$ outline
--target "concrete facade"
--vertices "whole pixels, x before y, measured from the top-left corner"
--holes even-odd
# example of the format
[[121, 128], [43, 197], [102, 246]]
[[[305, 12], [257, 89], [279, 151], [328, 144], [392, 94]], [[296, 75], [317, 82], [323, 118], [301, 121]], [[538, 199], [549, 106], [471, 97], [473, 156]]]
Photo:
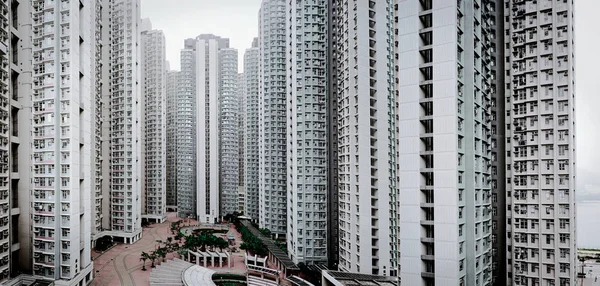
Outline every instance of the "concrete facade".
[[251, 217], [253, 221], [258, 221], [259, 213], [259, 58], [258, 39], [254, 39], [253, 46], [245, 51], [244, 58], [244, 66], [243, 83], [244, 87], [242, 105], [243, 111], [243, 144], [244, 154], [243, 158], [244, 164], [244, 205], [245, 215]]
[[[336, 14], [335, 28], [337, 37], [333, 39], [337, 57], [336, 67], [337, 131], [339, 218], [339, 267], [340, 271], [379, 275], [397, 275], [397, 227], [392, 200], [397, 194], [396, 165], [396, 130], [394, 80], [394, 72], [392, 62], [394, 52], [393, 41], [392, 1], [379, 1], [371, 4], [367, 1], [336, 1], [334, 5]], [[355, 31], [354, 35], [342, 32], [351, 30]]]
[[491, 183], [491, 124], [492, 100], [489, 85], [491, 80], [489, 47], [491, 34], [490, 30], [489, 11], [478, 2], [474, 5], [463, 1], [402, 1], [397, 3], [397, 49], [398, 109], [400, 216], [400, 277], [404, 285], [491, 285]]
[[109, 137], [110, 203], [110, 231], [105, 234], [115, 237], [121, 237], [125, 243], [132, 243], [141, 237], [141, 212], [144, 181], [145, 164], [143, 156], [143, 114], [144, 100], [142, 96], [141, 71], [141, 58], [140, 1], [114, 0], [109, 7], [111, 14], [110, 19], [111, 33], [108, 38], [111, 61], [109, 61], [111, 81], [109, 83], [110, 89], [109, 104], [110, 110], [108, 119], [109, 127]]
[[198, 221], [213, 223], [220, 217], [220, 199], [219, 158], [220, 152], [219, 137], [219, 42], [216, 38], [197, 39], [195, 52], [196, 58], [196, 67], [197, 73], [195, 77], [197, 108], [196, 148], [197, 166], [196, 178], [197, 182], [197, 213]]
[[163, 222], [166, 218], [166, 99], [166, 59], [165, 38], [163, 32], [159, 30], [152, 30], [151, 26], [142, 28], [141, 36], [142, 48], [141, 60], [142, 64], [142, 86], [144, 102], [143, 110], [144, 118], [143, 127], [145, 170], [144, 178], [145, 184], [143, 206], [143, 218], [156, 222]]
[[224, 216], [228, 214], [232, 214], [238, 210], [239, 166], [239, 149], [238, 120], [239, 105], [238, 92], [238, 50], [231, 48], [223, 48], [218, 51], [218, 147], [218, 172], [219, 188], [218, 196], [220, 197], [219, 208], [220, 215]]
[[507, 38], [505, 70], [506, 78], [505, 90], [506, 98], [506, 155], [507, 251], [507, 283], [515, 285], [576, 285], [576, 268], [577, 264], [575, 214], [575, 181], [576, 167], [575, 136], [574, 21], [572, 0], [556, 1], [545, 0], [541, 1], [514, 1], [506, 2], [504, 13], [509, 16], [504, 23], [504, 31]]
[[287, 210], [287, 248], [294, 263], [303, 262], [307, 264], [327, 263], [328, 259], [327, 243], [328, 233], [328, 130], [328, 58], [328, 0], [316, 0], [308, 2], [292, 1], [286, 2], [286, 39], [287, 111]]
[[287, 164], [287, 125], [286, 82], [286, 0], [269, 0], [263, 1], [259, 13], [259, 68], [258, 123], [259, 159], [258, 219], [260, 227], [268, 229], [277, 236], [285, 236], [287, 232]]
[[167, 209], [177, 209], [177, 156], [178, 152], [177, 148], [176, 139], [178, 109], [177, 102], [177, 93], [180, 71], [167, 71], [166, 76], [166, 153], [166, 203]]

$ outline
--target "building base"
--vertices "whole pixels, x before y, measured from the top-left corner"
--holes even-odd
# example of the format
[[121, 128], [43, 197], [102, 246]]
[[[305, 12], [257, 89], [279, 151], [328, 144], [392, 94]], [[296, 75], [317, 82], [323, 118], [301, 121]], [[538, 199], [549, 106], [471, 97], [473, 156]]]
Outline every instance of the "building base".
[[153, 223], [162, 223], [167, 220], [167, 215], [166, 213], [163, 215], [153, 215], [143, 214], [141, 217], [141, 218]]
[[69, 280], [52, 280], [45, 277], [38, 276], [25, 274], [22, 274], [3, 283], [1, 285], [13, 286], [24, 285], [37, 285], [36, 282], [45, 281], [43, 282], [54, 283], [50, 285], [61, 286], [82, 286], [89, 285], [94, 278], [93, 273], [93, 261], [87, 267], [80, 272], [73, 278]]
[[79, 272], [77, 276], [70, 280], [58, 280], [54, 281], [54, 285], [57, 286], [84, 286], [90, 284], [93, 279], [93, 262], [91, 262], [87, 267], [80, 272]]
[[113, 241], [119, 242], [127, 244], [132, 244], [136, 242], [142, 238], [143, 234], [141, 229], [138, 230], [138, 231], [131, 233], [122, 232], [118, 231], [103, 231], [92, 236], [92, 245], [95, 246], [95, 243], [97, 239], [101, 237], [108, 236], [112, 237]]

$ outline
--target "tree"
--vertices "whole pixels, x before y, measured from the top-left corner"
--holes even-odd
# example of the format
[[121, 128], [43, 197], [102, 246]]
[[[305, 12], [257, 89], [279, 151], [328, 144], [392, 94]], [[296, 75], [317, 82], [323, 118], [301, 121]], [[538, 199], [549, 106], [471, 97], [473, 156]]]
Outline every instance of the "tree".
[[271, 237], [271, 233], [272, 234], [270, 230], [266, 228], [263, 228], [258, 231], [262, 232], [260, 233], [267, 237]]
[[184, 236], [181, 232], [177, 232], [176, 236], [175, 234], [175, 239], [180, 242], [181, 242], [181, 241], [184, 237]]
[[181, 249], [177, 251], [177, 255], [178, 253], [181, 259], [182, 258], [184, 260], [188, 259], [187, 258], [188, 250], [186, 249]]
[[143, 261], [143, 264], [142, 271], [146, 271], [146, 269], [145, 264], [146, 260], [150, 259], [150, 255], [146, 252], [142, 252], [140, 258], [141, 261]]
[[156, 251], [152, 251], [149, 255], [148, 259], [150, 259], [152, 263], [151, 268], [155, 268], [156, 266], [155, 267], [155, 262], [158, 257], [156, 253]]
[[229, 245], [229, 243], [224, 239], [220, 237], [217, 237], [215, 242], [215, 246], [219, 249], [221, 253], [225, 247], [226, 249]]
[[162, 247], [160, 247], [156, 250], [156, 253], [157, 257], [162, 258], [163, 258], [163, 262], [167, 261], [166, 260], [166, 256], [168, 252], [167, 252], [166, 248]]

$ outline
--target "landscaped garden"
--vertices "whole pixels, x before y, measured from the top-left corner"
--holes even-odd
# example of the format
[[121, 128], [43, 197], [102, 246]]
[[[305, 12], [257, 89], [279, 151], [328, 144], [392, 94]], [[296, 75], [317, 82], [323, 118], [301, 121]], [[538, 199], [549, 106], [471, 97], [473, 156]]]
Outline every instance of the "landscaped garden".
[[165, 260], [168, 253], [176, 253], [182, 258], [184, 259], [189, 250], [194, 251], [200, 251], [204, 252], [208, 250], [212, 251], [218, 248], [221, 252], [225, 249], [229, 247], [229, 243], [224, 239], [213, 234], [217, 232], [211, 229], [196, 229], [187, 235], [182, 232], [183, 224], [182, 219], [171, 223], [171, 233], [175, 235], [168, 238], [164, 241], [157, 240], [158, 246], [154, 251], [146, 252], [142, 252], [139, 259], [144, 262], [142, 270], [146, 271], [146, 261], [151, 261], [151, 267], [154, 268], [157, 260], [161, 259]]

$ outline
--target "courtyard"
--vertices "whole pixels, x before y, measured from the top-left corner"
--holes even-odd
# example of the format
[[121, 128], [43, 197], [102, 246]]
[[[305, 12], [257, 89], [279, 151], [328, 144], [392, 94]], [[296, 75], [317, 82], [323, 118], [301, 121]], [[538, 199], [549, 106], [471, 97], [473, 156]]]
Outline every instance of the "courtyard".
[[[143, 235], [141, 239], [132, 245], [122, 244], [118, 244], [104, 253], [99, 253], [92, 250], [92, 258], [94, 261], [94, 279], [90, 285], [104, 286], [107, 285], [111, 286], [124, 285], [150, 285], [150, 274], [152, 270], [150, 261], [146, 261], [146, 271], [142, 270], [143, 263], [140, 259], [141, 253], [154, 251], [159, 245], [156, 240], [166, 241], [168, 237], [173, 237], [170, 228], [171, 222], [179, 220], [174, 213], [169, 213], [166, 221], [160, 224], [154, 224], [143, 228]], [[232, 268], [222, 267], [208, 267], [218, 273], [231, 273], [244, 275], [246, 271], [244, 260], [245, 251], [240, 249], [241, 239], [241, 235], [231, 224], [214, 226], [217, 228], [221, 228], [228, 225], [227, 232], [222, 235], [235, 237], [235, 247], [239, 250], [231, 254]], [[203, 226], [198, 227], [198, 222], [186, 219], [183, 224], [185, 230], [200, 228], [208, 228]], [[167, 261], [180, 256], [175, 253], [169, 253], [166, 258]], [[163, 259], [157, 259], [155, 265], [160, 265]]]

